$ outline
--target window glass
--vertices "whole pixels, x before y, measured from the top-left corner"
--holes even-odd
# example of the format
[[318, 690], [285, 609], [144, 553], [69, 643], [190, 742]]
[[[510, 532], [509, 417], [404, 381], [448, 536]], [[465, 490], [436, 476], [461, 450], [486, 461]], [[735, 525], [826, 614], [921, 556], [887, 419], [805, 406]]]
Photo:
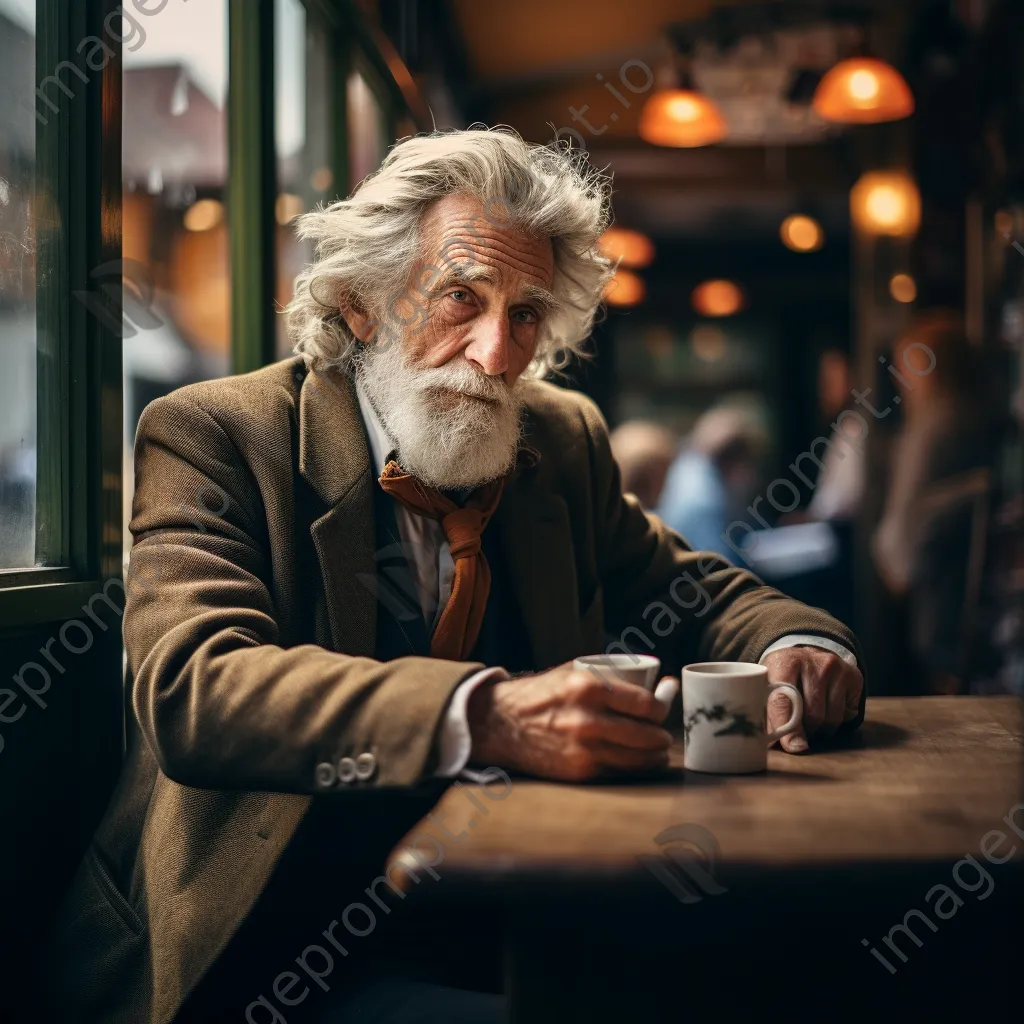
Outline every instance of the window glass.
[[35, 188], [35, 0], [0, 0], [0, 95], [4, 100], [0, 118], [0, 359], [3, 367], [0, 383], [0, 569], [31, 567], [36, 564], [36, 440], [37, 436], [36, 221], [48, 199]]
[[[308, 14], [301, 0], [275, 0], [275, 125], [278, 189], [275, 211], [277, 242], [277, 308], [283, 308], [292, 296], [294, 278], [312, 258], [312, 245], [295, 237], [294, 223], [297, 216], [335, 198], [337, 189], [332, 169], [333, 133], [330, 101], [332, 76], [327, 30], [313, 14]], [[285, 332], [284, 316], [277, 317], [276, 341], [278, 355], [282, 358], [290, 354], [291, 344]]]
[[[124, 50], [123, 126], [124, 382], [125, 440], [124, 488], [127, 526], [133, 491], [132, 446], [139, 416], [148, 402], [187, 383], [227, 374], [230, 366], [230, 288], [226, 198], [227, 166], [227, 0], [205, 0], [201, 3], [167, 5], [147, 22], [145, 46]], [[125, 529], [126, 552], [132, 539]]]
[[384, 113], [379, 101], [364, 74], [357, 70], [350, 75], [347, 88], [351, 182], [354, 188], [367, 175], [378, 168], [385, 155], [385, 136]]

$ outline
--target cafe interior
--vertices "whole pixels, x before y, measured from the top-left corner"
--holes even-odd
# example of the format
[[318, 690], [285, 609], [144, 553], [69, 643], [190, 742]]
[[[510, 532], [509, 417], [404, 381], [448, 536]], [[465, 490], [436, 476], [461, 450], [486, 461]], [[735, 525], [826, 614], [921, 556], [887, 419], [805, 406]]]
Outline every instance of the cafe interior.
[[[869, 698], [859, 732], [800, 758], [773, 748], [758, 775], [700, 775], [674, 759], [668, 775], [573, 786], [508, 775], [468, 801], [470, 783], [439, 791], [400, 833], [380, 868], [408, 869], [401, 899], [429, 945], [449, 950], [464, 986], [502, 995], [506, 1021], [634, 1022], [697, 1014], [699, 1019], [998, 1019], [1020, 1006], [1023, 816], [1020, 700], [1024, 692], [1024, 5], [1018, 0], [133, 0], [0, 0], [0, 352], [0, 807], [1, 1019], [40, 1021], [54, 961], [49, 939], [61, 903], [118, 783], [135, 716], [120, 627], [130, 551], [136, 429], [146, 405], [186, 385], [251, 372], [293, 355], [282, 312], [314, 247], [295, 232], [300, 215], [349, 196], [400, 140], [425, 132], [503, 126], [529, 142], [567, 149], [612, 179], [611, 221], [599, 245], [616, 267], [585, 353], [549, 378], [592, 399], [605, 419], [624, 490], [690, 541], [852, 627]], [[330, 1020], [273, 995], [275, 968], [252, 968], [251, 997], [206, 1020]], [[132, 934], [141, 910], [108, 879]], [[438, 851], [421, 883], [424, 835]]]

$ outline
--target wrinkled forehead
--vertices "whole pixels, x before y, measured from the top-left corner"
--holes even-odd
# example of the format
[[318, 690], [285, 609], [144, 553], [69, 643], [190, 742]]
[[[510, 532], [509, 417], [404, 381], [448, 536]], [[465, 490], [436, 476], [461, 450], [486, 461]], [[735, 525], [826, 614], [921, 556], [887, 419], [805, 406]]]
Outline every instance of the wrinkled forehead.
[[499, 282], [510, 285], [528, 283], [550, 290], [554, 274], [553, 248], [549, 238], [525, 232], [513, 224], [505, 204], [496, 200], [485, 203], [471, 196], [455, 195], [438, 200], [425, 212], [421, 225], [425, 261], [439, 268], [451, 269], [474, 264], [491, 270]]

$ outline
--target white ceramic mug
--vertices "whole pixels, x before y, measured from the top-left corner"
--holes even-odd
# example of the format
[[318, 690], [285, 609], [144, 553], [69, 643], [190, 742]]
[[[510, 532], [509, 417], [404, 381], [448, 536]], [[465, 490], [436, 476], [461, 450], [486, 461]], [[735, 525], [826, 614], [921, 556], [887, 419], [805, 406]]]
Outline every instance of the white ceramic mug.
[[[715, 773], [751, 773], [766, 770], [768, 746], [776, 740], [797, 730], [803, 715], [802, 695], [794, 684], [769, 682], [766, 667], [750, 663], [726, 662], [706, 662], [688, 666], [683, 669], [682, 686], [684, 742], [684, 767], [695, 771]], [[771, 733], [766, 732], [767, 704], [770, 692], [783, 689], [792, 701], [793, 711], [789, 721]]]
[[603, 681], [616, 679], [638, 685], [652, 692], [657, 682], [660, 668], [660, 658], [648, 655], [616, 654], [598, 654], [579, 657], [574, 660], [574, 669], [590, 671]]

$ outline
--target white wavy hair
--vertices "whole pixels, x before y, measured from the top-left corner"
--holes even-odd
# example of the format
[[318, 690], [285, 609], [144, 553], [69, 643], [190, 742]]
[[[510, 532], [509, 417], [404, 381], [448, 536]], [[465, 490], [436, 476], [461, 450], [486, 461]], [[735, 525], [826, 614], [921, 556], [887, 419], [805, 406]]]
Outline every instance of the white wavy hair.
[[558, 305], [544, 317], [535, 355], [527, 372], [536, 377], [565, 366], [590, 335], [603, 290], [615, 267], [597, 251], [598, 239], [609, 223], [611, 183], [608, 177], [588, 167], [585, 155], [563, 146], [529, 144], [511, 129], [477, 128], [412, 136], [395, 145], [378, 170], [364, 179], [349, 198], [316, 209], [298, 218], [298, 235], [315, 241], [315, 258], [296, 279], [294, 296], [285, 311], [288, 332], [309, 367], [348, 366], [357, 350], [357, 342], [340, 312], [342, 296], [381, 323], [377, 338], [397, 330], [390, 314], [395, 300], [406, 292], [417, 258], [433, 258], [422, 251], [419, 227], [423, 215], [432, 202], [452, 194], [469, 194], [483, 202], [486, 217], [499, 208], [502, 222], [551, 240], [554, 257], [553, 293]]

